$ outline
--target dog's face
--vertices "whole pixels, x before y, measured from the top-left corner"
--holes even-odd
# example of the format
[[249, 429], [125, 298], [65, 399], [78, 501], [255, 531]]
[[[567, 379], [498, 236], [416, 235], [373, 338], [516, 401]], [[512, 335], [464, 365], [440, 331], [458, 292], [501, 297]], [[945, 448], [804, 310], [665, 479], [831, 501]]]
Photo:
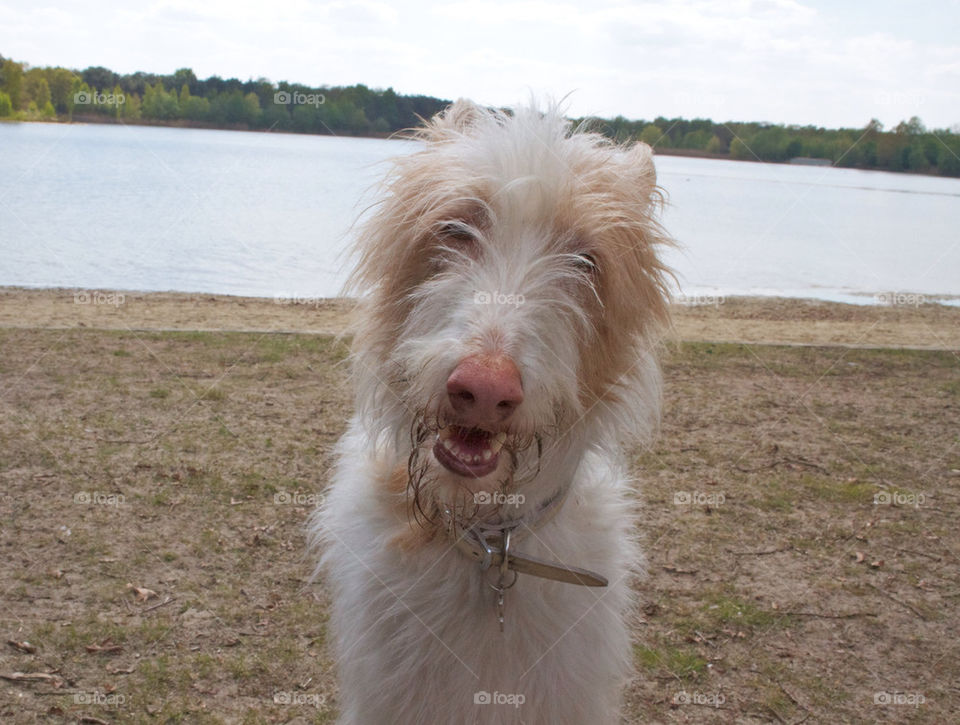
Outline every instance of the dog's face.
[[594, 424], [615, 437], [648, 421], [657, 404], [650, 397], [654, 371], [647, 349], [652, 331], [667, 319], [666, 271], [657, 259], [657, 245], [666, 241], [653, 216], [658, 198], [650, 149], [644, 145], [620, 149], [591, 134], [572, 134], [558, 113], [524, 109], [509, 117], [459, 101], [420, 134], [426, 148], [397, 162], [382, 204], [363, 232], [355, 283], [365, 292], [355, 350], [362, 416], [379, 431], [401, 436], [414, 429], [413, 475], [458, 483], [472, 490], [493, 489], [536, 473], [543, 451], [560, 447], [574, 426]]

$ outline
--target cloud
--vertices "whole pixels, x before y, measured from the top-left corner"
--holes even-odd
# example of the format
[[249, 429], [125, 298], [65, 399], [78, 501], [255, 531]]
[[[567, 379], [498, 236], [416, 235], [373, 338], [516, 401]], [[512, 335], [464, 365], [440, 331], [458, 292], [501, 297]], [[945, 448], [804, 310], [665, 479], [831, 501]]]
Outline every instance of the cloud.
[[[318, 85], [358, 83], [450, 98], [465, 96], [500, 106], [527, 98], [530, 91], [562, 97], [573, 89], [570, 113], [651, 118], [657, 115], [860, 126], [875, 116], [889, 126], [912, 115], [920, 115], [930, 127], [944, 127], [960, 121], [960, 43], [947, 33], [930, 34], [927, 22], [897, 22], [913, 16], [907, 6], [850, 6], [792, 0], [593, 0], [586, 2], [535, 0], [430, 3], [420, 0], [397, 6], [375, 0], [275, 0], [267, 5], [249, 0], [157, 0], [147, 5], [113, 6], [101, 0], [76, 5], [38, 6], [30, 0], [0, 0], [5, 31], [3, 54], [41, 65], [105, 65], [123, 73], [138, 70], [165, 72], [189, 65], [200, 76], [266, 77]], [[960, 8], [955, 4], [938, 9], [938, 24], [960, 26]]]

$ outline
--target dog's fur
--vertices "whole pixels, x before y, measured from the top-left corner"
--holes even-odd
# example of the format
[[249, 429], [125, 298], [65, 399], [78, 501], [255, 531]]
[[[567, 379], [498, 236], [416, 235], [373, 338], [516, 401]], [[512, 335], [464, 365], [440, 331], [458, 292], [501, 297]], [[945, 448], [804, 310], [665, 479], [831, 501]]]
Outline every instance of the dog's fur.
[[[332, 598], [330, 628], [340, 683], [341, 723], [361, 725], [470, 723], [594, 724], [617, 722], [622, 687], [631, 675], [630, 584], [642, 561], [634, 536], [633, 491], [621, 449], [650, 435], [658, 421], [660, 390], [654, 339], [668, 317], [667, 271], [658, 258], [658, 246], [669, 241], [654, 219], [660, 200], [649, 146], [619, 147], [595, 134], [572, 130], [556, 107], [543, 112], [528, 106], [507, 115], [460, 100], [417, 133], [425, 148], [396, 161], [375, 211], [360, 234], [354, 289], [361, 293], [353, 365], [357, 394], [356, 412], [339, 445], [333, 482], [310, 528]], [[494, 472], [480, 478], [455, 475], [432, 452], [439, 432], [459, 418], [448, 397], [447, 381], [463, 360], [477, 355], [512, 361], [522, 383], [523, 400], [498, 429], [508, 434]], [[515, 547], [525, 554], [598, 572], [610, 580], [606, 588], [588, 588], [522, 574], [505, 594], [505, 632], [500, 632], [491, 575], [455, 548], [441, 516], [444, 508], [469, 521], [500, 521], [534, 515], [561, 487], [570, 491], [558, 513]], [[483, 503], [483, 492], [521, 495], [500, 505]], [[484, 691], [491, 694], [492, 704], [478, 703]]]

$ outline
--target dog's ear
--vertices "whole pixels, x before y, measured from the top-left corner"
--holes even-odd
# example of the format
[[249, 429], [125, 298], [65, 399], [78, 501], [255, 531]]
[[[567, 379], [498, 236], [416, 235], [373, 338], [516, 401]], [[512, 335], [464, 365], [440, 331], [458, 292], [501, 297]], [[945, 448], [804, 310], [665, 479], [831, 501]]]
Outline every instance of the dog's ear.
[[430, 126], [437, 137], [444, 137], [450, 132], [457, 134], [464, 134], [481, 120], [487, 112], [480, 106], [470, 100], [460, 98], [432, 119]]
[[630, 180], [640, 194], [647, 198], [651, 197], [655, 193], [657, 180], [652, 148], [644, 142], [637, 142], [630, 146], [623, 149], [622, 159], [624, 176]]

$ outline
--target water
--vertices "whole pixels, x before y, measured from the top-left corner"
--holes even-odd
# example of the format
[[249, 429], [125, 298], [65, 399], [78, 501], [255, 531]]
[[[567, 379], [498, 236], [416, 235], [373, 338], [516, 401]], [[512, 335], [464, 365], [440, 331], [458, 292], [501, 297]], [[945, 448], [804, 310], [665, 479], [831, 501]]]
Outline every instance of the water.
[[[343, 251], [353, 221], [371, 199], [370, 189], [384, 172], [386, 158], [415, 149], [410, 142], [169, 128], [0, 123], [0, 285], [118, 290], [176, 290], [260, 296], [335, 297], [347, 273]], [[684, 247], [667, 255], [685, 294], [693, 300], [740, 294], [779, 295], [870, 303], [878, 292], [960, 296], [960, 180], [816, 167], [788, 166], [657, 156], [659, 178], [669, 197], [664, 223]]]
[[679, 274], [682, 289], [688, 296], [773, 295], [863, 303], [874, 302], [877, 292], [885, 299], [919, 294], [928, 297], [960, 295], [960, 179], [954, 179], [824, 167], [780, 165], [658, 156], [659, 181], [670, 197], [664, 224], [686, 247], [667, 256]]

